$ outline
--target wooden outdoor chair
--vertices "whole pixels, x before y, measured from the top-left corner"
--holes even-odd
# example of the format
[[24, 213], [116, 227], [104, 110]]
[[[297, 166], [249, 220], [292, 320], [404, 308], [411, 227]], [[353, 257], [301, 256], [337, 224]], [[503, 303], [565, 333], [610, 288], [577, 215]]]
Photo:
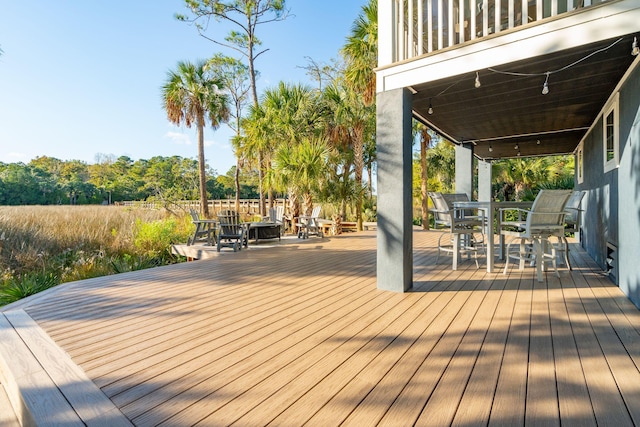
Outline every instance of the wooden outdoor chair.
[[233, 248], [234, 252], [241, 250], [243, 246], [247, 247], [248, 243], [248, 234], [246, 224], [242, 223], [240, 219], [240, 215], [235, 211], [231, 210], [226, 210], [218, 213], [219, 229], [217, 239], [217, 250], [219, 253], [222, 247], [229, 247]]
[[323, 239], [323, 233], [322, 228], [319, 221], [319, 217], [321, 206], [314, 207], [311, 216], [300, 216], [296, 225], [298, 228], [298, 238], [307, 239], [311, 235], [315, 235]]
[[[502, 221], [500, 234], [512, 237], [507, 246], [505, 267], [503, 274], [507, 273], [509, 265], [509, 259], [519, 260], [519, 269], [523, 271], [525, 262], [535, 263], [538, 283], [543, 281], [542, 274], [545, 263], [551, 263], [558, 278], [557, 261], [557, 247], [550, 241], [550, 237], [556, 237], [560, 243], [564, 237], [566, 211], [565, 207], [571, 194], [571, 190], [540, 190], [530, 210], [511, 208], [501, 209], [501, 215], [506, 211], [510, 211], [518, 215], [510, 221]], [[515, 241], [519, 241], [519, 249], [515, 252], [511, 252], [511, 246]]]
[[192, 218], [192, 221], [196, 228], [192, 237], [187, 240], [187, 246], [192, 245], [198, 242], [204, 242], [207, 244], [212, 245], [216, 243], [216, 220], [202, 219], [200, 218], [198, 212], [193, 209], [190, 209], [190, 214]]
[[280, 235], [283, 236], [285, 228], [284, 217], [284, 206], [277, 206], [269, 209], [269, 216], [262, 218], [263, 221], [272, 223], [276, 224], [280, 226]]

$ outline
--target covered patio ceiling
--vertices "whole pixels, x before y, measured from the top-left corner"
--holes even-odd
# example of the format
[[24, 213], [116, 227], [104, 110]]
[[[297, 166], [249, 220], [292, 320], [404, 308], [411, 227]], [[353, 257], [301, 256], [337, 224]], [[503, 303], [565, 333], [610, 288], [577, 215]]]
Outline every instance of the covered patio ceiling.
[[[487, 160], [492, 159], [572, 153], [595, 120], [619, 82], [636, 57], [631, 55], [631, 47], [635, 34], [628, 35], [486, 69], [477, 70], [480, 86], [476, 88], [476, 72], [468, 73], [413, 86], [413, 113], [416, 118], [446, 138], [456, 143], [473, 143], [475, 156]], [[541, 94], [548, 73], [548, 94]]]

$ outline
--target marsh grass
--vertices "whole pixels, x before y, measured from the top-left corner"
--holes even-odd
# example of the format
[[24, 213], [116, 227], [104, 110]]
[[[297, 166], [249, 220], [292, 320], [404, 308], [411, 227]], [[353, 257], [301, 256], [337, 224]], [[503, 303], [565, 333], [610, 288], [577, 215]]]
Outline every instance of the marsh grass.
[[60, 283], [173, 263], [180, 261], [170, 253], [171, 244], [185, 242], [194, 227], [186, 216], [169, 215], [166, 211], [137, 208], [106, 206], [0, 206], [0, 305], [10, 302]]

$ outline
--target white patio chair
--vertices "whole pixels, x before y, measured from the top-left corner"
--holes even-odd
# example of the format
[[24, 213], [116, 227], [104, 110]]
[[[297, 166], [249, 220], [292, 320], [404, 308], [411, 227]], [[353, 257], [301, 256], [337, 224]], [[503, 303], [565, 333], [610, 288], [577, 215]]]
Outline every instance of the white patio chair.
[[[477, 268], [479, 268], [477, 257], [478, 251], [484, 250], [484, 216], [483, 211], [466, 208], [453, 208], [453, 201], [468, 201], [467, 195], [462, 193], [454, 194], [443, 194], [439, 192], [428, 192], [429, 196], [432, 200], [434, 208], [430, 210], [434, 216], [434, 228], [444, 230], [438, 240], [438, 254], [435, 262], [438, 263], [440, 252], [453, 254], [456, 250], [461, 255], [473, 254]], [[453, 269], [457, 268], [454, 262]]]
[[[537, 281], [542, 282], [542, 273], [545, 263], [552, 263], [557, 276], [559, 277], [557, 266], [557, 248], [550, 242], [549, 237], [555, 237], [561, 242], [564, 237], [565, 206], [571, 194], [571, 190], [540, 190], [530, 210], [511, 208], [501, 209], [501, 216], [506, 210], [519, 215], [515, 220], [502, 222], [500, 234], [512, 237], [507, 246], [505, 266], [503, 274], [507, 273], [509, 265], [509, 259], [519, 259], [519, 269], [523, 271], [525, 262], [534, 262], [536, 267]], [[519, 240], [519, 250], [514, 253], [510, 250], [513, 242]]]
[[563, 253], [563, 258], [569, 270], [572, 270], [569, 254], [570, 250], [567, 238], [565, 233], [572, 233], [570, 234], [580, 233], [582, 210], [580, 206], [585, 193], [584, 191], [576, 190], [571, 193], [571, 194], [565, 207], [565, 228], [562, 237], [563, 246], [558, 249], [558, 251]]

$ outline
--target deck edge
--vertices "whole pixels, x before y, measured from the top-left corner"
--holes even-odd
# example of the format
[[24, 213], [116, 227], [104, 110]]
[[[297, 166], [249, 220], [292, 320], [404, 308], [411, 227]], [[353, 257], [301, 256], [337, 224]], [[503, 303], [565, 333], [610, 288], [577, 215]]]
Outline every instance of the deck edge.
[[0, 314], [0, 375], [13, 409], [20, 423], [24, 426], [66, 425], [119, 426], [131, 426], [131, 423], [120, 411], [71, 359], [24, 310], [15, 310]]

